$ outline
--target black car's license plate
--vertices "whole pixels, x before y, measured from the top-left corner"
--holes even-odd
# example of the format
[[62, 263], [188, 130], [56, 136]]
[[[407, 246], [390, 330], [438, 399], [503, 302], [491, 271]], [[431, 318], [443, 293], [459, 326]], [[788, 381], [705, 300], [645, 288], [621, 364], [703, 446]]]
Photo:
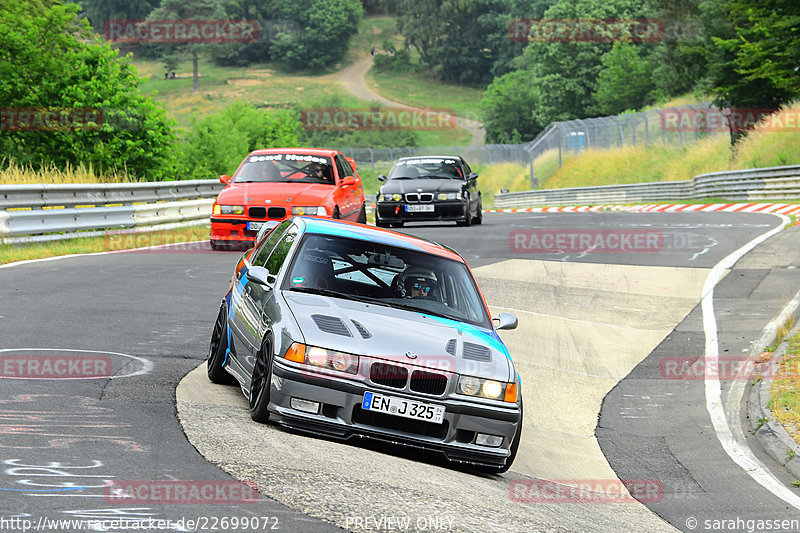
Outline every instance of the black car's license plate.
[[442, 423], [446, 407], [407, 399], [370, 392], [365, 392], [362, 403], [362, 409], [366, 410], [375, 411], [397, 416], [440, 424]]
[[406, 212], [434, 212], [435, 208], [433, 204], [418, 204], [416, 205], [406, 205], [405, 208]]

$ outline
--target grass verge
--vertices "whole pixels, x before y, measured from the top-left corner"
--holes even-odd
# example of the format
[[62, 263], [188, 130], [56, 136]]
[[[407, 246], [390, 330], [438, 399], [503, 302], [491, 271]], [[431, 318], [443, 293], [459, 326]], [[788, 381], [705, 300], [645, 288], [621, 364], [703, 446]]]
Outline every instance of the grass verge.
[[92, 237], [71, 239], [44, 243], [18, 244], [0, 244], [0, 264], [6, 264], [21, 261], [76, 254], [94, 253], [161, 245], [198, 241], [207, 241], [209, 237], [209, 226], [195, 226], [181, 229], [140, 233], [124, 233], [107, 235], [102, 237]]
[[792, 438], [800, 445], [800, 331], [792, 337], [787, 340], [787, 350], [783, 360], [779, 363], [775, 378], [771, 386], [769, 406], [778, 422], [782, 424]]

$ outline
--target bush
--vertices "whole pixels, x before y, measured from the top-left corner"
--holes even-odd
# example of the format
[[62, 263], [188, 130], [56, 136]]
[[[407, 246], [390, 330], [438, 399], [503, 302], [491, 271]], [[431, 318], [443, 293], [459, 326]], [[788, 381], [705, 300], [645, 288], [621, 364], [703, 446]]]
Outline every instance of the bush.
[[292, 110], [262, 110], [240, 100], [231, 104], [218, 114], [209, 116], [194, 123], [182, 147], [179, 169], [179, 179], [196, 179], [213, 178], [223, 174], [232, 174], [245, 156], [252, 150], [266, 148], [296, 146], [300, 144], [301, 125], [296, 112]]
[[0, 14], [0, 95], [6, 120], [12, 120], [13, 109], [33, 109], [38, 117], [48, 116], [71, 120], [69, 127], [60, 127], [58, 123], [26, 128], [0, 128], [0, 153], [24, 166], [54, 165], [59, 168], [84, 163], [102, 174], [120, 169], [137, 178], [164, 179], [174, 174], [173, 148], [175, 134], [164, 110], [151, 99], [140, 95], [139, 87], [142, 81], [128, 59], [119, 59], [116, 52], [92, 33], [88, 23], [77, 16], [78, 6], [74, 4], [44, 6], [37, 0], [21, 0], [3, 4]]

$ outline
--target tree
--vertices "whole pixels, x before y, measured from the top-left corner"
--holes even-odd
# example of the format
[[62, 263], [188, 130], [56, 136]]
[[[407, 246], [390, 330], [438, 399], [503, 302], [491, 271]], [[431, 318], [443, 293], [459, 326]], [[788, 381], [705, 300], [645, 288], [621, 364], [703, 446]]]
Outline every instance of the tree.
[[[0, 153], [25, 165], [53, 164], [60, 167], [70, 164], [86, 163], [101, 171], [120, 169], [140, 178], [161, 179], [174, 175], [172, 151], [175, 135], [163, 109], [138, 91], [141, 81], [127, 58], [119, 59], [117, 53], [95, 35], [85, 20], [78, 20], [78, 5], [36, 0], [19, 0], [4, 5], [0, 12], [0, 99], [3, 104], [5, 117], [13, 117], [14, 110], [27, 110], [39, 117], [56, 117], [52, 123], [40, 123], [34, 128], [19, 128], [8, 122], [0, 130]], [[69, 119], [65, 126], [60, 122]]]
[[92, 26], [97, 33], [103, 33], [105, 24], [111, 20], [129, 20], [134, 21], [144, 20], [147, 16], [158, 4], [160, 0], [70, 0], [74, 3], [79, 3], [84, 13]]
[[510, 39], [508, 29], [511, 18], [508, 0], [430, 0], [423, 2], [415, 0], [399, 0], [398, 5], [401, 15], [398, 21], [398, 28], [409, 45], [418, 51], [424, 64], [428, 66], [434, 75], [441, 79], [474, 86], [485, 86], [493, 79], [493, 69], [499, 61], [498, 74], [508, 71], [510, 67], [508, 57], [520, 52], [522, 47]]
[[182, 175], [189, 179], [196, 178], [209, 178], [223, 174], [231, 174], [241, 162], [243, 155], [255, 149], [300, 145], [301, 125], [297, 113], [292, 110], [261, 110], [248, 103], [238, 101], [231, 104], [220, 113], [206, 117], [194, 123], [182, 147], [181, 160]]
[[[159, 7], [151, 12], [147, 19], [148, 21], [171, 20], [211, 20], [216, 21], [228, 19], [226, 12], [221, 0], [161, 0]], [[208, 43], [184, 43], [182, 44], [165, 44], [159, 45], [160, 55], [169, 61], [173, 61], [176, 54], [182, 55], [187, 54], [191, 56], [193, 68], [193, 91], [197, 92], [199, 88], [199, 52], [219, 45]]]
[[631, 43], [621, 42], [616, 42], [611, 50], [601, 58], [603, 68], [600, 72], [594, 97], [597, 104], [596, 109], [600, 115], [614, 115], [630, 109], [640, 109], [648, 100], [648, 95], [654, 87], [651, 77], [651, 66], [649, 62], [640, 56], [637, 47]]
[[[541, 104], [537, 113], [545, 124], [549, 122], [591, 116], [598, 76], [603, 68], [602, 56], [612, 49], [612, 42], [603, 40], [591, 41], [536, 41], [529, 44], [517, 62], [520, 67], [529, 71], [532, 81], [540, 88]], [[569, 20], [612, 19], [632, 19], [645, 16], [639, 2], [631, 0], [560, 0], [545, 12], [544, 17], [548, 19]]]
[[545, 125], [538, 119], [537, 114], [541, 100], [539, 89], [533, 82], [529, 72], [524, 70], [518, 70], [495, 79], [486, 90], [480, 104], [481, 114], [486, 133], [487, 141], [493, 143], [519, 143], [531, 140], [542, 131]]
[[359, 0], [310, 0], [306, 2], [278, 2], [274, 13], [277, 19], [293, 22], [294, 31], [279, 32], [274, 38], [270, 49], [272, 57], [279, 61], [288, 68], [295, 70], [314, 70], [330, 68], [344, 57], [351, 37], [357, 33], [362, 14], [362, 7]]

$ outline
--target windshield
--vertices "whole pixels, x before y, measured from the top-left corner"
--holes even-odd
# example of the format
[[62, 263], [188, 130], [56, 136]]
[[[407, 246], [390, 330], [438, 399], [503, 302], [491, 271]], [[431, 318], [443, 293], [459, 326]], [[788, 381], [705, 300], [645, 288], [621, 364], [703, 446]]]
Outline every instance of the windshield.
[[480, 295], [467, 266], [460, 262], [429, 254], [373, 242], [326, 235], [308, 234], [305, 238], [283, 283], [283, 289], [310, 292], [421, 312], [491, 328], [491, 324]]
[[432, 158], [423, 158], [403, 160], [397, 162], [389, 173], [389, 179], [417, 179], [421, 178], [444, 179], [464, 179], [462, 170], [457, 160], [452, 158]]
[[313, 183], [334, 185], [334, 181], [330, 157], [296, 154], [268, 154], [266, 155], [250, 155], [235, 175], [233, 181], [235, 183], [258, 182]]

